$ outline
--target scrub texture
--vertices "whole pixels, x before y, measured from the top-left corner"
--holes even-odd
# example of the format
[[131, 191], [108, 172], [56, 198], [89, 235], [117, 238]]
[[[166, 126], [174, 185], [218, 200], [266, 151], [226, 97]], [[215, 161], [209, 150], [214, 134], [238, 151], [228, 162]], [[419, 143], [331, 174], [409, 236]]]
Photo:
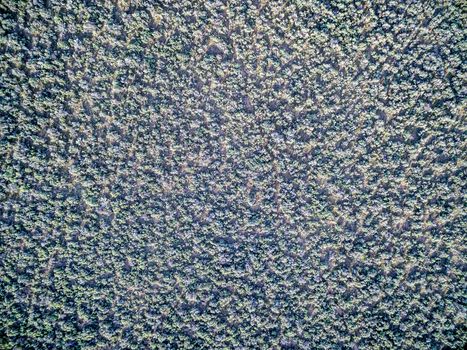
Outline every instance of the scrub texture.
[[435, 350], [462, 349], [467, 342], [466, 177], [466, 35], [467, 5], [461, 0], [366, 1], [270, 0], [220, 1], [0, 0], [0, 350], [84, 349], [160, 349]]

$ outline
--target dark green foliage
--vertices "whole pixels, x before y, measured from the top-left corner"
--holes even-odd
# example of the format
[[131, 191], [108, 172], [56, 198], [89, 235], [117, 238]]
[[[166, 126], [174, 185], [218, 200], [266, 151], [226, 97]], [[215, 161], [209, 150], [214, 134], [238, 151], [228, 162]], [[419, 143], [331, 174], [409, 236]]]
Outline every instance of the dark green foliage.
[[211, 1], [50, 0], [0, 1], [0, 349], [459, 349], [466, 343], [465, 242], [466, 221], [465, 10], [460, 1]]

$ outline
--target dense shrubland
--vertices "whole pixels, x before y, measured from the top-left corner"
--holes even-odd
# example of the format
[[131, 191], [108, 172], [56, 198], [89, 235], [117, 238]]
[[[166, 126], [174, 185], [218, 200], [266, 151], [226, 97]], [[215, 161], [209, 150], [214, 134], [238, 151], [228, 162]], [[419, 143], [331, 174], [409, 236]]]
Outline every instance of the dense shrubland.
[[426, 349], [460, 348], [466, 343], [465, 244], [465, 10], [461, 1], [202, 1], [105, 1], [5, 0], [0, 2], [0, 128], [0, 348], [7, 349]]

